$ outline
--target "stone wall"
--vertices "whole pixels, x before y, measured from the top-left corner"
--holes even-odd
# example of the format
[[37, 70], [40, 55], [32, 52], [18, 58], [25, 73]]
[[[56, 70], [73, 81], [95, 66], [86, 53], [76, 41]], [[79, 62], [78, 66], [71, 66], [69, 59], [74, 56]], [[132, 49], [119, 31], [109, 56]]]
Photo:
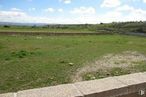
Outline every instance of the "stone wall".
[[46, 87], [42, 88], [19, 91], [15, 93], [12, 93], [0, 94], [0, 97], [146, 97], [146, 72], [144, 73], [138, 73], [126, 75], [120, 76], [112, 77], [96, 80], [86, 81], [69, 84], [65, 84], [56, 86]]

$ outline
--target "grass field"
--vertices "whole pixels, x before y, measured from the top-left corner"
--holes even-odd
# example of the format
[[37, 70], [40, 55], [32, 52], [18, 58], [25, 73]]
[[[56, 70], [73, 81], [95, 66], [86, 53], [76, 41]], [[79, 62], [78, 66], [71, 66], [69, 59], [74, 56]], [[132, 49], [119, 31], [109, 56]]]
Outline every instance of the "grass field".
[[141, 22], [143, 21], [139, 22], [117, 22], [109, 23], [93, 24], [76, 24], [64, 25], [58, 24], [54, 25], [48, 24], [40, 26], [32, 25], [31, 26], [25, 25], [26, 26], [18, 25], [20, 26], [12, 25], [0, 25], [0, 32], [46, 32], [50, 33], [48, 32], [59, 33], [88, 33], [92, 32], [93, 33], [102, 32], [119, 33], [133, 32], [136, 33], [146, 33], [146, 23], [145, 21]]
[[94, 31], [90, 29], [89, 29], [86, 27], [85, 26], [81, 27], [73, 27], [67, 28], [65, 27], [61, 28], [63, 27], [58, 28], [55, 26], [56, 27], [52, 27], [48, 28], [50, 27], [44, 27], [46, 26], [42, 27], [40, 25], [40, 27], [26, 26], [14, 26], [6, 27], [0, 26], [0, 32], [49, 32], [47, 33], [51, 32], [56, 33], [57, 32], [58, 33], [62, 32], [60, 33], [81, 33], [84, 32], [84, 33], [88, 32], [86, 33], [95, 32], [97, 31]]
[[[72, 75], [74, 75], [78, 69], [84, 67], [86, 63], [89, 63], [107, 54], [118, 54], [125, 51], [138, 52], [146, 56], [146, 38], [144, 37], [129, 36], [119, 35], [100, 35], [98, 36], [58, 36], [60, 37], [54, 36], [26, 36], [0, 36], [0, 93], [9, 92], [32, 88], [41, 87], [66, 83], [72, 82]], [[127, 70], [120, 68], [112, 68], [111, 70], [103, 71], [101, 70], [97, 72], [90, 72], [83, 76], [84, 80], [88, 80], [93, 78], [93, 75], [96, 78], [102, 78], [107, 76], [112, 76], [130, 73], [130, 69], [132, 72], [146, 71], [146, 61], [137, 63], [140, 64], [136, 66]], [[108, 71], [108, 75], [107, 74]]]

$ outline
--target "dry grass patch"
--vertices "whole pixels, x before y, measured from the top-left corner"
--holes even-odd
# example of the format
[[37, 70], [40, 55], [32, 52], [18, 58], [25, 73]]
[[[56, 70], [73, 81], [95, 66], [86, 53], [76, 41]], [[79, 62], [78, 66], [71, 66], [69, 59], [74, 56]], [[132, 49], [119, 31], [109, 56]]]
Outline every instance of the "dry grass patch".
[[[72, 77], [73, 82], [80, 81], [84, 80], [83, 79], [83, 76], [88, 73], [92, 72], [96, 72], [104, 70], [110, 70], [114, 68], [120, 68], [124, 69], [133, 67], [137, 65], [138, 65], [138, 63], [145, 61], [146, 61], [146, 56], [145, 56], [142, 54], [136, 51], [126, 51], [124, 52], [123, 52], [119, 54], [109, 54], [105, 55], [99, 59], [98, 59], [93, 62], [87, 62], [84, 67], [81, 68], [77, 70], [77, 72]], [[93, 78], [94, 80], [94, 75]]]

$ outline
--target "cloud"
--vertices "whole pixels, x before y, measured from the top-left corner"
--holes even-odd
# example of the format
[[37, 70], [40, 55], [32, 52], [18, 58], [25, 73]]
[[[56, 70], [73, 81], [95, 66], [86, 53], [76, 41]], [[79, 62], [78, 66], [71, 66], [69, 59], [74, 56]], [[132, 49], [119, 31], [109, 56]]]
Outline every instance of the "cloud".
[[104, 0], [102, 4], [101, 3], [101, 7], [110, 7], [110, 8], [119, 6], [120, 4], [121, 6], [121, 1], [119, 0]]
[[0, 22], [16, 22], [29, 23], [33, 23], [31, 22], [36, 23], [44, 23], [51, 22], [52, 21], [53, 23], [52, 19], [51, 19], [47, 17], [35, 17], [31, 16], [24, 12], [13, 11], [9, 10], [10, 11], [0, 11], [0, 19], [1, 21]]
[[119, 22], [134, 21], [142, 21], [140, 20], [145, 21], [146, 19], [146, 10], [140, 9], [140, 8], [138, 9], [128, 5], [122, 5], [124, 6], [120, 6], [110, 11], [100, 14], [96, 13], [88, 16], [89, 15], [83, 15], [83, 16], [81, 15], [74, 17], [74, 21], [76, 21], [78, 23], [92, 23], [94, 24], [102, 22], [106, 23], [113, 22]]
[[58, 9], [58, 12], [63, 12], [63, 9], [59, 8], [61, 9]]
[[26, 13], [22, 12], [14, 11], [0, 11], [0, 17], [19, 17], [26, 16]]
[[31, 11], [35, 11], [37, 9], [35, 8], [30, 8], [27, 10]]
[[117, 8], [116, 7], [116, 11], [131, 11], [136, 10], [134, 8], [128, 5], [124, 5], [122, 6], [121, 6]]
[[124, 6], [120, 6], [113, 10], [104, 14], [105, 15], [99, 16], [104, 18], [106, 19], [100, 19], [104, 22], [108, 22], [119, 21], [135, 21], [146, 20], [146, 10], [138, 9], [128, 5], [122, 5]]
[[70, 11], [70, 13], [75, 14], [90, 14], [88, 15], [92, 14], [95, 14], [96, 12], [95, 8], [91, 7], [80, 7], [78, 8], [74, 8], [74, 9]]
[[43, 9], [45, 10], [43, 11], [51, 13], [56, 12], [61, 12], [59, 13], [63, 12], [63, 9], [62, 8], [56, 9], [52, 8]]
[[[7, 11], [0, 11], [0, 22], [28, 22], [33, 23], [31, 22], [38, 23], [54, 23], [70, 24], [70, 23], [74, 24], [91, 23], [95, 24], [98, 23], [102, 22], [106, 23], [110, 22], [127, 21], [135, 21], [146, 20], [146, 10], [127, 5], [121, 5], [123, 6], [119, 6], [115, 8], [113, 8], [113, 9], [103, 13], [97, 13], [95, 8], [93, 7], [80, 7], [74, 8], [68, 12], [67, 11], [65, 15], [48, 16], [44, 15], [45, 16], [32, 16], [27, 13], [23, 11], [11, 10], [11, 9]], [[51, 14], [53, 14], [61, 12], [63, 12], [63, 9], [61, 8], [57, 9], [51, 8], [47, 8], [46, 11], [49, 12], [56, 12]]]
[[23, 11], [20, 9], [16, 8], [12, 8], [9, 10], [14, 11]]
[[47, 12], [55, 12], [55, 9], [53, 8], [48, 8], [43, 11]]
[[75, 14], [75, 17], [65, 18], [67, 17], [39, 17], [31, 16], [24, 12], [8, 11], [0, 11], [0, 18], [1, 22], [15, 22], [30, 23], [50, 23], [54, 24], [58, 23], [63, 24], [73, 24], [88, 23], [96, 23], [95, 18], [97, 17], [85, 16], [87, 17], [77, 16]]
[[128, 0], [130, 1], [137, 2], [135, 1], [139, 2], [143, 1], [141, 2], [146, 3], [146, 0]]
[[146, 10], [141, 9], [139, 8], [135, 8], [131, 6], [127, 5], [122, 5], [124, 6], [121, 6], [115, 9], [117, 10], [115, 11], [126, 12], [130, 14], [131, 13], [139, 14], [146, 15]]
[[60, 0], [58, 1], [62, 2], [66, 4], [70, 4], [71, 2], [71, 0]]

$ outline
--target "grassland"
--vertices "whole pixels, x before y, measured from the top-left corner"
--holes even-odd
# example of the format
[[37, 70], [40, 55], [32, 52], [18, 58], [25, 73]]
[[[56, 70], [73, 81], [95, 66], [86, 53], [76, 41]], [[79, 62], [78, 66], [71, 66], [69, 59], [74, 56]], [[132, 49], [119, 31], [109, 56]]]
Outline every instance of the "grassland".
[[[55, 85], [59, 84], [72, 82], [71, 76], [75, 74], [78, 69], [84, 67], [86, 62], [91, 62], [99, 58], [104, 55], [113, 53], [116, 54], [120, 53], [124, 51], [136, 51], [146, 56], [146, 38], [144, 37], [129, 36], [119, 35], [100, 35], [98, 36], [58, 36], [60, 37], [54, 36], [48, 36], [50, 37], [44, 36], [0, 36], [0, 93], [17, 91], [20, 90], [39, 87]], [[119, 68], [115, 68], [108, 71], [103, 71], [90, 74], [91, 76], [88, 74], [84, 76], [86, 80], [91, 79], [93, 75], [98, 78], [106, 77], [105, 73], [109, 72], [109, 76], [125, 74], [130, 73], [125, 70]], [[146, 62], [143, 62], [134, 67], [137, 71], [134, 72], [146, 71]]]
[[81, 33], [84, 32], [85, 34], [85, 32], [89, 33], [92, 32], [96, 32], [91, 29], [93, 28], [87, 28], [87, 27], [83, 25], [77, 26], [79, 25], [65, 25], [61, 26], [57, 25], [49, 26], [8, 26], [4, 25], [6, 26], [0, 26], [0, 32], [49, 32], [47, 33], [51, 32], [56, 33], [61, 33], [59, 32], [64, 33], [75, 33], [73, 32], [77, 33]]
[[92, 32], [93, 33], [102, 32], [119, 33], [133, 32], [138, 33], [146, 33], [146, 22], [142, 22], [143, 21], [139, 22], [121, 22], [109, 23], [105, 24], [107, 23], [95, 24], [83, 24], [61, 25], [58, 24], [54, 25], [46, 25], [48, 24], [41, 26], [35, 26], [37, 25], [29, 26], [20, 26], [1, 25], [0, 28], [0, 32], [46, 32], [50, 33], [48, 32], [61, 33], [59, 32], [64, 33], [80, 33], [84, 32], [88, 33]]

